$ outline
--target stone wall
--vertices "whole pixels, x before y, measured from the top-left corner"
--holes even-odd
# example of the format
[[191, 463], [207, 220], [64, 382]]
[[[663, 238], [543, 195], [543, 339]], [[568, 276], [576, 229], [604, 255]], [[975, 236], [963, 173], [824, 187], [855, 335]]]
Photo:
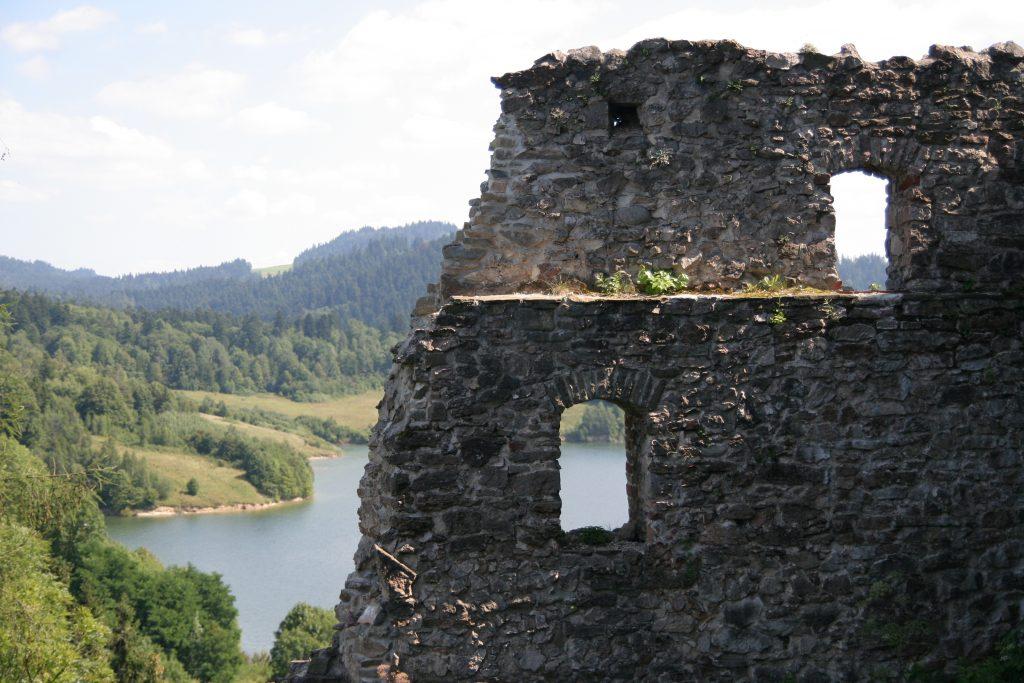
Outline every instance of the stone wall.
[[830, 177], [860, 169], [888, 179], [889, 289], [939, 290], [966, 285], [997, 290], [1013, 283], [1024, 262], [1020, 215], [1024, 207], [1024, 49], [1009, 42], [981, 51], [936, 46], [920, 61], [898, 56], [878, 63], [863, 61], [849, 45], [838, 55], [769, 53], [733, 43], [647, 40], [624, 52], [588, 48], [544, 56], [530, 69], [496, 78], [502, 99], [488, 176], [462, 235], [445, 250], [440, 296], [528, 291], [573, 278], [592, 284], [595, 274], [623, 269], [635, 273], [642, 264], [687, 272], [695, 286], [728, 290], [768, 274], [780, 273], [798, 282], [828, 289], [838, 285]]
[[[704, 297], [628, 300], [505, 299], [456, 301], [443, 308], [429, 328], [416, 330], [398, 352], [361, 489], [363, 542], [337, 611], [343, 629], [335, 647], [316, 658], [306, 680], [409, 676], [413, 680], [571, 680], [832, 681], [893, 677], [912, 661], [941, 667], [985, 651], [1019, 619], [1024, 592], [1024, 477], [1021, 470], [1024, 303], [1003, 296], [879, 295], [755, 299]], [[597, 397], [616, 402], [628, 414], [631, 520], [608, 545], [589, 546], [559, 526], [559, 419], [566, 406]]]
[[[912, 666], [949, 673], [960, 659], [982, 656], [1020, 619], [1024, 600], [1024, 297], [1024, 50], [1008, 42], [982, 52], [935, 46], [926, 59], [865, 63], [849, 48], [837, 56], [772, 54], [719, 43], [653, 41], [620, 53], [590, 49], [546, 56], [528, 71], [501, 77], [502, 105], [490, 175], [465, 231], [447, 248], [440, 286], [416, 310], [415, 327], [396, 353], [360, 490], [362, 540], [338, 607], [339, 631], [332, 645], [294, 667], [293, 681], [466, 681], [602, 680], [802, 682], [899, 679]], [[837, 285], [829, 178], [855, 168], [889, 177], [889, 294], [747, 297], [706, 294], [658, 298], [515, 296], [510, 292], [642, 265], [683, 270], [699, 290], [728, 289], [769, 273], [827, 290]], [[614, 401], [627, 413], [624, 469], [630, 520], [605, 541], [560, 526], [559, 421], [567, 406], [597, 398]]]

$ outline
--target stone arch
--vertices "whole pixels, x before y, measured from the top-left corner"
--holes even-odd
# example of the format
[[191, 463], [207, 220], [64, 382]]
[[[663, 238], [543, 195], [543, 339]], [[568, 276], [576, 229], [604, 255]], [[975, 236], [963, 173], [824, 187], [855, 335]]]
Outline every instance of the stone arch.
[[615, 403], [628, 412], [638, 413], [651, 411], [659, 404], [665, 384], [644, 370], [636, 370], [615, 366], [592, 370], [576, 371], [555, 377], [545, 384], [545, 391], [555, 407], [562, 411], [572, 405], [598, 399]]

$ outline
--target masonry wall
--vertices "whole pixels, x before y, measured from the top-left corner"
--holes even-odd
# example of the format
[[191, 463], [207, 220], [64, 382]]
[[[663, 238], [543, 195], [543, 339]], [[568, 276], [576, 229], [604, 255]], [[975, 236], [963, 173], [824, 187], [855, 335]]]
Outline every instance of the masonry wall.
[[[547, 55], [528, 70], [495, 78], [502, 98], [488, 175], [463, 233], [445, 252], [439, 297], [538, 290], [571, 278], [592, 285], [595, 274], [624, 269], [634, 274], [643, 265], [686, 272], [695, 287], [729, 290], [768, 274], [782, 274], [796, 282], [829, 289], [838, 285], [830, 178], [859, 169], [888, 179], [889, 289], [927, 291], [970, 286], [997, 291], [1013, 285], [1024, 261], [1021, 213], [1024, 207], [1024, 49], [1007, 42], [982, 51], [936, 46], [920, 61], [899, 56], [876, 63], [865, 61], [849, 46], [839, 55], [769, 53], [726, 41], [696, 42], [645, 40], [626, 52], [585, 49]], [[635, 124], [611, 125], [625, 104], [636, 107]], [[424, 303], [421, 312], [438, 308], [434, 300]]]
[[[470, 300], [451, 303], [400, 348], [360, 490], [363, 542], [337, 611], [342, 627], [335, 646], [313, 660], [304, 679], [560, 680], [836, 681], [894, 677], [912, 662], [940, 668], [984, 652], [1019, 619], [1024, 591], [1022, 353], [1023, 303], [1003, 296], [904, 295], [765, 299], [699, 297], [635, 300]], [[632, 518], [613, 542], [592, 547], [559, 526], [559, 419], [564, 407], [596, 397], [614, 401], [627, 410]]]
[[[415, 310], [414, 328], [396, 353], [360, 490], [362, 540], [338, 607], [339, 631], [332, 645], [295, 667], [293, 681], [605, 680], [802, 682], [897, 679], [911, 667], [950, 672], [959, 659], [982, 656], [1020, 619], [1024, 600], [1024, 357], [1024, 69], [1024, 49], [1007, 42], [983, 51], [934, 46], [926, 58], [865, 62], [849, 47], [837, 56], [772, 54], [729, 43], [651, 40], [624, 52], [589, 49], [545, 56], [530, 69], [496, 79], [503, 97], [488, 180], [464, 231], [445, 251], [441, 283]], [[631, 520], [604, 544], [560, 526], [559, 420], [565, 407], [595, 398], [615, 401], [627, 412], [625, 474]], [[773, 273], [826, 290], [837, 287], [830, 187], [832, 175], [858, 169], [888, 177], [889, 294], [751, 298], [709, 295]], [[526, 297], [509, 294], [644, 266], [685, 271], [700, 294], [666, 298]]]

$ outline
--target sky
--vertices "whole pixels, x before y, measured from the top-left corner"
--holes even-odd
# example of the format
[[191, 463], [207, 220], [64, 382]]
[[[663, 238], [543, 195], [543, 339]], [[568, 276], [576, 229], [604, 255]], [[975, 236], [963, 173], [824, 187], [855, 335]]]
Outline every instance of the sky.
[[[829, 55], [852, 42], [866, 59], [924, 55], [932, 43], [983, 47], [1009, 39], [1024, 44], [1024, 2], [928, 2], [804, 0], [765, 1], [522, 0], [504, 3], [483, 0], [238, 2], [93, 0], [89, 3], [0, 0], [0, 223], [0, 254], [67, 267], [87, 267], [109, 275], [209, 265], [241, 257], [258, 267], [287, 263], [301, 250], [363, 225], [398, 225], [417, 220], [447, 220], [461, 226], [484, 177], [499, 97], [489, 77], [526, 68], [543, 53], [588, 45], [625, 49], [642, 38], [703, 39], [732, 38], [754, 48], [795, 52], [808, 41]], [[855, 174], [834, 179], [839, 253], [854, 255], [882, 249], [884, 183]]]

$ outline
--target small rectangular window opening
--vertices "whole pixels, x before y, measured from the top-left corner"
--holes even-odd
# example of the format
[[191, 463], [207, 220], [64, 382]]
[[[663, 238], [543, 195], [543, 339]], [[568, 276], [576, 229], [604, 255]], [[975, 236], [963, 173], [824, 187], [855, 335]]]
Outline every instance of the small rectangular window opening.
[[638, 105], [612, 102], [609, 102], [609, 127], [612, 132], [623, 129], [640, 129], [640, 121], [638, 111]]

